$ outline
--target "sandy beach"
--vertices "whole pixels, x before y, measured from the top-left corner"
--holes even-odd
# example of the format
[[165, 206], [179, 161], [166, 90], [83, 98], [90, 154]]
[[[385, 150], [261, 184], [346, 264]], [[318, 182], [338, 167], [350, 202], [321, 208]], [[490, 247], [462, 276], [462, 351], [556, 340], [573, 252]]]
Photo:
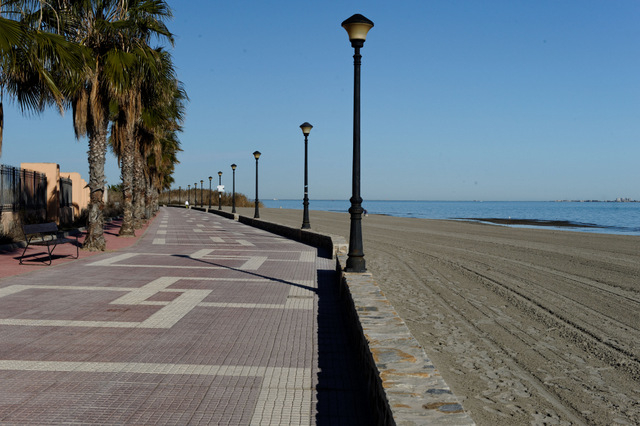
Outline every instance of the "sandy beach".
[[[370, 215], [363, 219], [364, 250], [367, 268], [474, 420], [479, 425], [497, 425], [640, 424], [640, 245], [640, 237], [535, 229], [520, 229], [469, 222], [417, 219]], [[348, 213], [310, 211], [312, 230], [348, 237], [349, 227]], [[302, 224], [302, 210], [260, 209], [261, 219], [297, 227]], [[253, 209], [238, 209], [241, 214], [253, 216]]]

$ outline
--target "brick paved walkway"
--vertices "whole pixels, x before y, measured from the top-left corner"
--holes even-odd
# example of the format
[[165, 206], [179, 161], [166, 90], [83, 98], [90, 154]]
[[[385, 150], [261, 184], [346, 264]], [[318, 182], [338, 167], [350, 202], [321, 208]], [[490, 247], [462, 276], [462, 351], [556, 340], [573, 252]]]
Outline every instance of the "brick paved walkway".
[[349, 352], [332, 290], [334, 262], [316, 256], [316, 249], [210, 214], [193, 210], [163, 208], [137, 244], [119, 251], [96, 255], [0, 280], [0, 424], [293, 424], [369, 424], [368, 412]]

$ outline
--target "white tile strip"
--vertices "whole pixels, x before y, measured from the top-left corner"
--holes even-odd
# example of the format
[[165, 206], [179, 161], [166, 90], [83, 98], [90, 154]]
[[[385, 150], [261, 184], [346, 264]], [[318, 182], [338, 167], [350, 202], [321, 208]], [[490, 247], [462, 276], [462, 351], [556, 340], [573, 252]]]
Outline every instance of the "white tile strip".
[[287, 424], [312, 425], [310, 407], [313, 394], [311, 379], [310, 375], [304, 369], [284, 368], [270, 368], [265, 371], [264, 379], [256, 407], [250, 425], [264, 425]]
[[260, 256], [256, 256], [248, 259], [239, 269], [244, 270], [257, 270], [267, 259], [267, 257]]
[[137, 256], [137, 253], [125, 253], [118, 255], [109, 257], [105, 259], [95, 262], [89, 264], [89, 266], [108, 266], [114, 263], [118, 262]]
[[[142, 287], [130, 290], [128, 293], [109, 303], [112, 304], [116, 304], [135, 305], [143, 302], [157, 293], [166, 289], [166, 288], [180, 280], [180, 277], [161, 277], [146, 284]], [[101, 290], [105, 288], [93, 288], [93, 290]]]
[[185, 292], [152, 315], [146, 320], [139, 324], [139, 328], [164, 328], [169, 329], [179, 321], [211, 293], [211, 290], [186, 290]]
[[123, 328], [136, 328], [140, 326], [140, 323], [136, 322], [99, 321], [62, 320], [47, 320], [25, 319], [0, 319], [0, 325], [21, 326], [31, 326], [62, 327], [81, 327], [98, 328], [102, 327]]
[[315, 262], [316, 258], [316, 253], [311, 251], [302, 251], [301, 253], [300, 251], [300, 256], [299, 261], [302, 262]]
[[13, 285], [8, 287], [0, 288], [0, 297], [8, 296], [25, 290], [34, 286]]
[[209, 302], [203, 302], [198, 304], [198, 306], [203, 307], [228, 308], [236, 308], [259, 309], [284, 309], [286, 305], [282, 304], [269, 304], [247, 303], [241, 303]]
[[313, 298], [309, 299], [288, 299], [285, 304], [269, 304], [247, 303], [236, 303], [214, 302], [203, 302], [197, 305], [201, 307], [228, 308], [260, 309], [283, 309], [306, 310], [313, 310]]
[[188, 256], [191, 258], [194, 259], [201, 259], [213, 251], [213, 249], [202, 249], [200, 250], [199, 250]]

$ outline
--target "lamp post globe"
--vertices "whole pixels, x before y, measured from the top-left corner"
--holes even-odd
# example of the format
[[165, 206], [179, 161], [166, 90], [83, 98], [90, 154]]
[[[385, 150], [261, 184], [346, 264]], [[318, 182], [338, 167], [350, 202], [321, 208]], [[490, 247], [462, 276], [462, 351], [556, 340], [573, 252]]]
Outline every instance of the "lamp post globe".
[[258, 161], [261, 155], [262, 154], [258, 151], [254, 151], [253, 155], [256, 161], [256, 185], [255, 194], [256, 192], [255, 199], [255, 207], [254, 218], [259, 218], [259, 207], [258, 186]]
[[231, 166], [233, 174], [232, 197], [232, 213], [236, 213], [235, 193], [235, 171], [237, 167], [236, 164], [232, 164]]
[[303, 207], [304, 205], [303, 214], [303, 218], [302, 229], [310, 229], [309, 210], [308, 185], [308, 136], [313, 126], [309, 122], [304, 122], [300, 127], [303, 133], [304, 137], [305, 152], [304, 159], [304, 188]]
[[360, 85], [361, 57], [360, 50], [363, 46], [368, 32], [375, 24], [361, 14], [356, 14], [342, 22], [342, 26], [347, 31], [351, 44], [354, 49], [354, 93], [353, 134], [353, 157], [351, 206], [349, 210], [350, 216], [350, 230], [349, 251], [345, 271], [359, 273], [366, 272], [366, 268], [363, 249], [361, 220], [363, 212], [360, 190]]
[[219, 180], [218, 194], [219, 196], [219, 206], [218, 210], [222, 210], [221, 204], [222, 188], [221, 181], [221, 177], [223, 173], [224, 172], [220, 171], [218, 172]]

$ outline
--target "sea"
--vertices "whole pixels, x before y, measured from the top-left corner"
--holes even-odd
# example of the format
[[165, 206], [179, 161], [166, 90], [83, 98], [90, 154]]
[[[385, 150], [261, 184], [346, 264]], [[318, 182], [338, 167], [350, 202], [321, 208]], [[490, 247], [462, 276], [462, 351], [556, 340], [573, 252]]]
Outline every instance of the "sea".
[[[496, 226], [507, 226], [529, 228], [538, 228], [585, 232], [630, 235], [640, 235], [640, 202], [586, 202], [526, 201], [405, 201], [365, 200], [362, 205], [368, 215], [375, 214], [403, 217], [434, 219], [469, 220], [484, 221], [490, 219], [505, 219], [535, 221], [541, 224], [512, 225], [496, 224]], [[350, 206], [349, 200], [310, 200], [309, 210], [314, 210], [338, 212], [347, 212]], [[303, 209], [302, 200], [273, 200], [260, 200], [267, 208]], [[549, 226], [549, 223], [562, 222], [563, 226]]]

